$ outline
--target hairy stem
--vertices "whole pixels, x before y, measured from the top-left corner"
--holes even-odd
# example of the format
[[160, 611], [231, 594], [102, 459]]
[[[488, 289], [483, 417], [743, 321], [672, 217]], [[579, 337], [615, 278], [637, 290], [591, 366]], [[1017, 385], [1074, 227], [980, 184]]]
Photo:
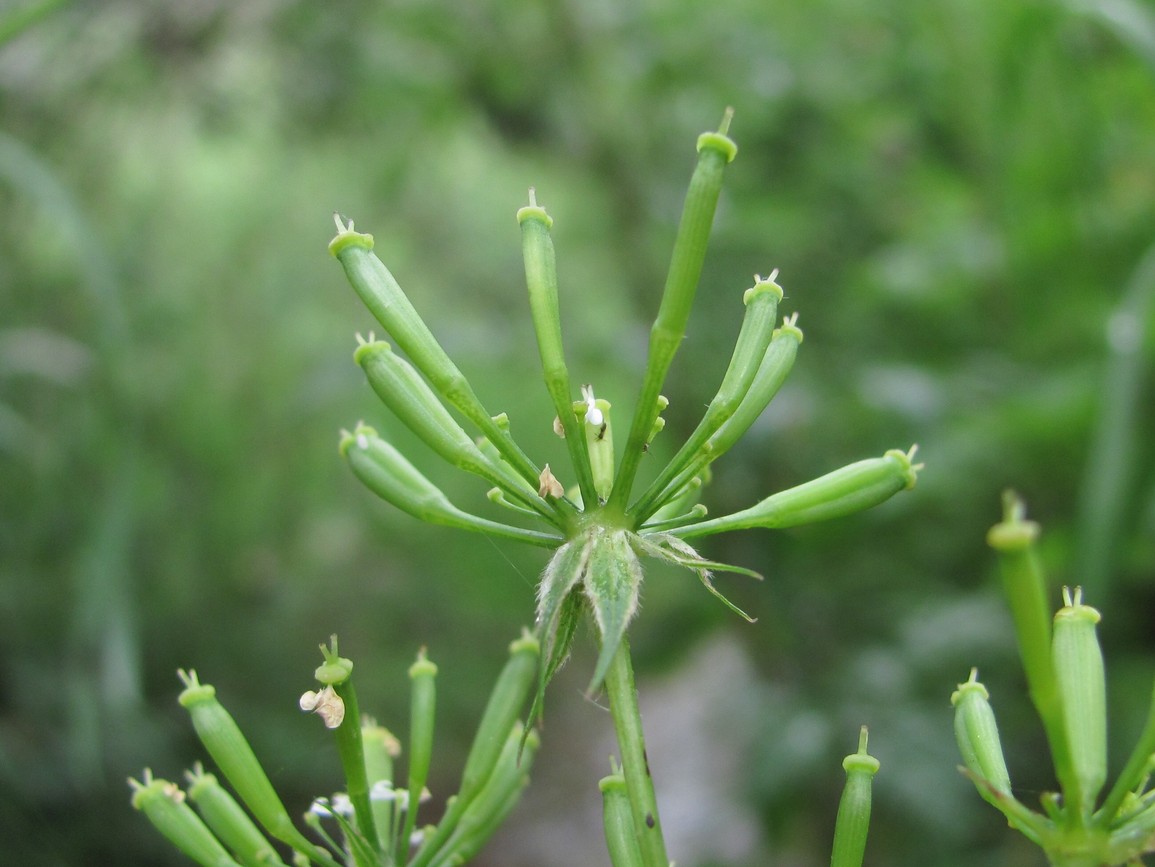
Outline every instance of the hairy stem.
[[645, 749], [643, 732], [627, 639], [624, 635], [606, 673], [605, 684], [622, 760], [622, 768], [640, 850], [646, 867], [668, 867], [669, 864]]

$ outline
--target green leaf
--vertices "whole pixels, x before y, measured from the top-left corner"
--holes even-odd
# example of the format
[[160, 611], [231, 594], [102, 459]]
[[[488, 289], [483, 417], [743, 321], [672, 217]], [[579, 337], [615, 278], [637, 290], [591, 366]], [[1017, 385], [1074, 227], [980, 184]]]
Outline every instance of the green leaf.
[[636, 612], [643, 575], [640, 563], [630, 541], [631, 534], [624, 530], [607, 531], [599, 527], [593, 534], [593, 552], [589, 556], [584, 583], [585, 595], [589, 603], [600, 634], [601, 649], [587, 693], [592, 695], [600, 686], [630, 621]]

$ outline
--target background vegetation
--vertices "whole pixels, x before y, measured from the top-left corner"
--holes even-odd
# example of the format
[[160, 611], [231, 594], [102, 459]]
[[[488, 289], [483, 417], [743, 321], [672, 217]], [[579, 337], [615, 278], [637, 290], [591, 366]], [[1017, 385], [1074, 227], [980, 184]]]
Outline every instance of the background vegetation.
[[[653, 572], [635, 633], [651, 747], [672, 849], [682, 865], [821, 864], [827, 855], [842, 770], [863, 721], [880, 760], [869, 864], [1034, 865], [1040, 860], [957, 775], [948, 694], [976, 663], [994, 696], [1017, 785], [1027, 792], [1052, 786], [1042, 738], [1027, 703], [984, 541], [1004, 486], [1016, 486], [1046, 530], [1046, 552], [1055, 582], [1081, 583], [1103, 612], [1116, 747], [1129, 748], [1149, 696], [1155, 635], [1155, 382], [1155, 10], [1142, 0], [1069, 2], [965, 0], [638, 2], [175, 2], [40, 3], [47, 14], [17, 33], [25, 1], [0, 12], [0, 216], [0, 835], [5, 857], [26, 865], [180, 863], [129, 805], [124, 778], [147, 765], [172, 778], [200, 754], [176, 701], [176, 667], [195, 666], [241, 721], [296, 810], [339, 783], [336, 758], [318, 724], [293, 710], [330, 632], [357, 662], [363, 705], [404, 732], [408, 664], [422, 643], [442, 668], [434, 792], [446, 791], [505, 645], [529, 619], [541, 553], [425, 527], [371, 499], [337, 460], [336, 429], [361, 417], [386, 430], [463, 504], [484, 491], [436, 468], [375, 401], [352, 362], [353, 332], [373, 326], [325, 251], [334, 208], [356, 218], [486, 401], [552, 455], [549, 400], [537, 385], [514, 213], [531, 184], [554, 218], [571, 369], [628, 412], [697, 135], [733, 104], [740, 155], [729, 173], [695, 319], [669, 389], [668, 427], [654, 448], [676, 448], [720, 379], [751, 274], [776, 267], [807, 336], [792, 378], [757, 432], [721, 464], [706, 502], [718, 514], [852, 460], [918, 441], [927, 468], [915, 492], [863, 517], [802, 531], [718, 539], [703, 553], [764, 571], [765, 584], [726, 588], [760, 623], [742, 624], [680, 572]], [[595, 781], [607, 770], [609, 716], [579, 698], [583, 660], [573, 682], [557, 681], [534, 787], [484, 864], [601, 865]]]

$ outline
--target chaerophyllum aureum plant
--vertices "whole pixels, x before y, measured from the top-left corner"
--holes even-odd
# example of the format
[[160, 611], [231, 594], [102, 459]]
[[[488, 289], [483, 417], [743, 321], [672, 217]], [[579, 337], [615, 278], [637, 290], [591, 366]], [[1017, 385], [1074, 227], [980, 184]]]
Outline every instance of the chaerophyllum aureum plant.
[[[337, 733], [349, 792], [321, 804], [316, 812], [338, 821], [341, 839], [323, 850], [284, 825], [283, 807], [266, 819], [249, 807], [268, 833], [291, 846], [299, 860], [328, 863], [441, 865], [464, 863], [513, 807], [538, 744], [533, 726], [543, 713], [545, 688], [566, 659], [583, 622], [591, 623], [599, 648], [587, 692], [605, 691], [621, 754], [601, 783], [607, 845], [614, 867], [667, 867], [669, 860], [646, 754], [626, 632], [637, 612], [647, 557], [687, 568], [724, 604], [749, 621], [753, 619], [723, 597], [713, 583], [714, 571], [758, 575], [750, 570], [702, 557], [689, 541], [730, 530], [791, 527], [841, 517], [879, 504], [915, 483], [914, 447], [854, 463], [727, 515], [711, 517], [699, 498], [711, 464], [729, 450], [760, 416], [785, 381], [803, 338], [794, 315], [778, 320], [783, 293], [774, 270], [740, 295], [746, 311], [722, 384], [690, 436], [645, 486], [636, 484], [668, 405], [662, 387], [686, 329], [726, 168], [738, 151], [728, 134], [730, 111], [718, 131], [702, 133], [659, 308], [650, 333], [646, 368], [621, 447], [611, 405], [588, 384], [574, 387], [563, 349], [551, 219], [530, 190], [529, 203], [518, 211], [530, 308], [546, 387], [556, 415], [529, 423], [551, 426], [568, 451], [567, 471], [540, 464], [514, 439], [509, 415], [490, 413], [373, 249], [373, 238], [339, 215], [330, 250], [390, 341], [359, 337], [354, 359], [387, 409], [443, 459], [489, 484], [487, 499], [505, 508], [507, 520], [482, 517], [474, 507], [456, 505], [401, 453], [366, 423], [342, 432], [339, 449], [355, 475], [376, 495], [420, 520], [546, 548], [552, 552], [539, 581], [534, 634], [522, 637], [517, 678], [500, 678], [482, 720], [459, 791], [436, 826], [418, 830], [415, 817], [427, 770], [433, 693], [421, 699], [415, 678], [408, 790], [394, 788], [391, 768], [378, 756], [373, 773], [365, 774], [369, 739], [351, 708], [351, 681], [333, 643], [317, 676], [323, 687], [302, 697], [302, 707], [317, 711]], [[833, 866], [861, 865], [870, 807], [870, 782], [879, 764], [867, 754], [865, 729], [857, 752], [846, 759], [847, 783], [836, 827]], [[195, 673], [181, 696], [210, 752], [231, 782], [237, 751], [211, 746], [197, 718]], [[170, 782], [135, 783], [142, 808], [173, 794]], [[246, 758], [244, 774], [256, 774], [260, 767]], [[250, 803], [244, 787], [233, 781], [242, 801]], [[478, 749], [487, 754], [484, 765], [473, 762]], [[533, 694], [526, 722], [518, 721]]]
[[1054, 867], [1105, 867], [1109, 865], [1142, 865], [1141, 855], [1155, 850], [1155, 790], [1149, 788], [1155, 763], [1155, 693], [1139, 739], [1114, 783], [1107, 789], [1107, 711], [1104, 661], [1097, 634], [1100, 612], [1083, 602], [1081, 588], [1062, 588], [1062, 607], [1052, 616], [1046, 580], [1035, 548], [1040, 529], [1036, 523], [1026, 520], [1024, 503], [1010, 491], [1004, 497], [1004, 519], [989, 531], [988, 542], [998, 552], [1004, 593], [1008, 601], [1030, 697], [1042, 721], [1060, 791], [1042, 793], [1039, 810], [1031, 809], [1014, 795], [989, 695], [974, 669], [953, 694], [956, 738], [966, 766], [960, 769], [972, 780], [981, 796], [1003, 813], [1009, 824], [1041, 848]]

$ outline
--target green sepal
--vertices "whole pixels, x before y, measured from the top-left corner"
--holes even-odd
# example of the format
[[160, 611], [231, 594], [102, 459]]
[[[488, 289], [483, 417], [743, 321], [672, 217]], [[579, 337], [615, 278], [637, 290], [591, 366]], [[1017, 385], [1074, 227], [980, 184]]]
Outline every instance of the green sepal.
[[744, 575], [762, 581], [762, 576], [755, 571], [740, 567], [704, 559], [686, 542], [669, 533], [656, 533], [634, 537], [634, 542], [645, 554], [695, 571], [705, 588], [732, 611], [750, 623], [756, 622], [756, 618], [752, 617], [733, 603], [720, 592], [713, 583], [712, 574], [714, 570]]
[[543, 662], [539, 669], [538, 688], [532, 719], [536, 719], [540, 712], [545, 688], [553, 674], [560, 668], [568, 655], [575, 628], [567, 621], [565, 630], [560, 629], [562, 613], [567, 607], [572, 611], [576, 604], [571, 597], [581, 600], [580, 589], [593, 548], [592, 536], [583, 534], [557, 548], [543, 572], [538, 586], [536, 623], [538, 638], [541, 644]]
[[545, 691], [552, 679], [568, 659], [578, 626], [587, 611], [587, 603], [581, 587], [573, 587], [563, 600], [550, 636], [550, 654], [539, 670], [538, 684], [531, 709], [527, 719], [530, 724], [538, 723], [544, 716], [544, 703]]
[[593, 531], [592, 551], [588, 559], [583, 581], [584, 593], [599, 631], [600, 649], [594, 672], [586, 692], [590, 696], [599, 689], [628, 625], [637, 610], [643, 574], [641, 566], [630, 542], [631, 534], [624, 530], [606, 530], [598, 528]]
[[179, 850], [204, 867], [240, 867], [205, 823], [185, 802], [185, 794], [176, 784], [166, 780], [152, 778], [151, 771], [145, 770], [143, 782], [130, 779], [129, 783], [134, 789], [132, 800], [133, 807], [143, 812], [153, 826]]

